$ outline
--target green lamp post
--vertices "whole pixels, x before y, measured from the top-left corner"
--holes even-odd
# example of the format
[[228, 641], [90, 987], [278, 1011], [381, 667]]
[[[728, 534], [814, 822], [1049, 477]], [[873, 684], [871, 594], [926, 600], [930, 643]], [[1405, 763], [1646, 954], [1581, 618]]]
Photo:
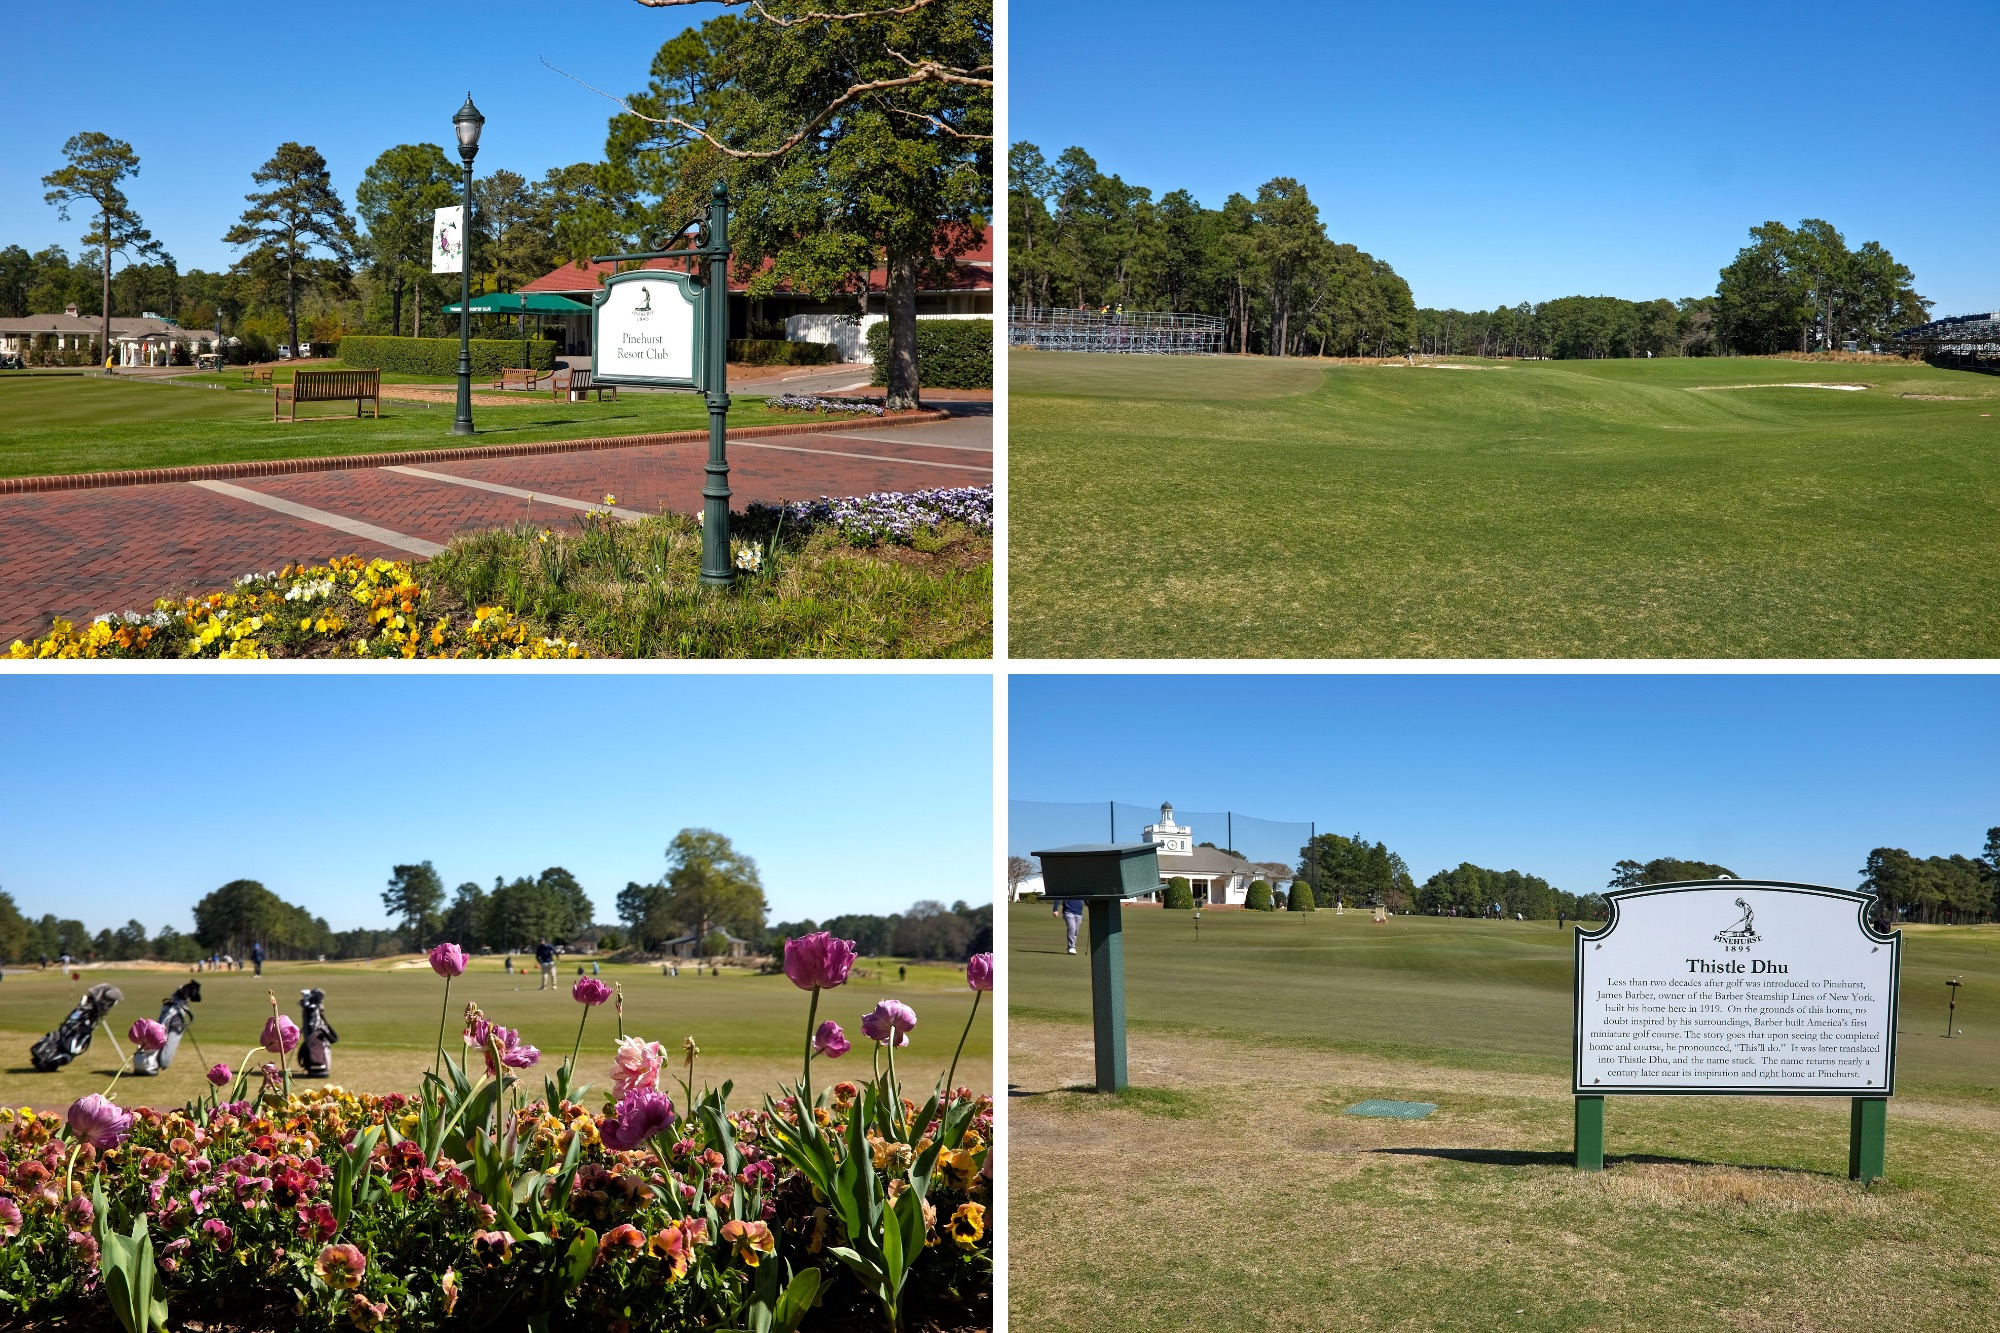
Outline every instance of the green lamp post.
[[470, 241], [473, 207], [472, 194], [473, 168], [484, 120], [468, 93], [467, 101], [453, 118], [460, 155], [464, 166], [463, 213], [461, 232], [461, 255], [460, 352], [457, 370], [457, 395], [456, 412], [451, 434], [468, 435], [475, 433], [471, 409], [471, 369], [469, 349]]
[[1076, 844], [1032, 853], [1042, 865], [1045, 893], [1058, 900], [1079, 899], [1087, 905], [1092, 980], [1096, 1086], [1099, 1092], [1120, 1092], [1128, 1085], [1124, 1011], [1122, 948], [1122, 900], [1157, 891], [1159, 884], [1158, 848], [1152, 843], [1124, 844]]

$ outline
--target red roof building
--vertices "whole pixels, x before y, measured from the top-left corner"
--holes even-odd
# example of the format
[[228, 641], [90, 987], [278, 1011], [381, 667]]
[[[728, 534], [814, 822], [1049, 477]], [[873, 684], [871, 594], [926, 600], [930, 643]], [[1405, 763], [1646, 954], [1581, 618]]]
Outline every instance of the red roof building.
[[[865, 335], [869, 325], [886, 318], [887, 267], [878, 266], [868, 274], [867, 291], [836, 301], [821, 301], [784, 292], [752, 299], [746, 294], [747, 280], [731, 276], [730, 337], [781, 337], [790, 341], [834, 343], [846, 361], [866, 360]], [[918, 291], [918, 318], [993, 318], [993, 234], [986, 226], [974, 248], [955, 258], [948, 282]], [[615, 264], [568, 263], [520, 287], [525, 292], [558, 294], [588, 304]], [[590, 316], [562, 316], [565, 355], [589, 355]], [[686, 270], [686, 261], [654, 258], [638, 267], [659, 270]], [[854, 301], [860, 297], [864, 311], [855, 323]]]

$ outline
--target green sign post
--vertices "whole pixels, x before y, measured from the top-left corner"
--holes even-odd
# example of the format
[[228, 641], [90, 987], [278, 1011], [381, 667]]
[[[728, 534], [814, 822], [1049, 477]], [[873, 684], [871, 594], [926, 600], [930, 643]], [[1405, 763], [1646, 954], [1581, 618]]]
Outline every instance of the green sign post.
[[640, 387], [698, 390], [704, 394], [709, 412], [709, 449], [704, 482], [702, 585], [728, 588], [736, 577], [730, 559], [728, 462], [725, 445], [728, 409], [727, 373], [729, 240], [726, 185], [715, 182], [705, 219], [694, 219], [673, 233], [677, 237], [695, 227], [694, 246], [590, 257], [597, 263], [677, 259], [698, 261], [702, 272], [687, 273], [642, 269], [613, 274], [594, 297], [592, 311], [592, 377], [595, 382]]
[[1122, 900], [1156, 891], [1159, 886], [1158, 849], [1152, 843], [1126, 844], [1076, 844], [1032, 853], [1041, 862], [1046, 896], [1059, 900], [1082, 899], [1088, 915], [1093, 1002], [1096, 1090], [1115, 1093], [1128, 1087], [1122, 949]]
[[1605, 1098], [1620, 1095], [1758, 1095], [1850, 1097], [1850, 1178], [1865, 1182], [1884, 1176], [1887, 1104], [1893, 1090], [1900, 933], [1879, 933], [1870, 923], [1873, 895], [1819, 886], [1765, 881], [1717, 880], [1653, 885], [1608, 892], [1610, 915], [1603, 927], [1577, 933], [1574, 1030], [1575, 1166], [1600, 1171], [1605, 1163]]

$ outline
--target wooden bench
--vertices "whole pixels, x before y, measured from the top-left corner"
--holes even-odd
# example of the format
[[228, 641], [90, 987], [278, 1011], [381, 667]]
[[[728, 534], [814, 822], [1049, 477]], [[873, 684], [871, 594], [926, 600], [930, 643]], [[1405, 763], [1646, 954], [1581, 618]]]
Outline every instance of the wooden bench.
[[499, 369], [492, 384], [492, 388], [509, 390], [516, 389], [532, 391], [537, 389], [542, 372], [529, 368], [515, 368], [508, 367]]
[[295, 372], [292, 384], [274, 385], [274, 421], [278, 419], [280, 408], [289, 403], [291, 421], [297, 421], [296, 411], [298, 403], [356, 401], [358, 419], [364, 404], [372, 404], [375, 418], [379, 419], [380, 371], [376, 369], [329, 371], [302, 370]]
[[579, 395], [594, 392], [600, 402], [604, 400], [604, 394], [609, 393], [613, 401], [617, 401], [617, 386], [595, 383], [588, 368], [557, 370], [552, 379], [552, 395], [556, 401], [575, 401]]
[[243, 373], [243, 382], [247, 383], [269, 385], [272, 381], [272, 368], [268, 366], [246, 366]]

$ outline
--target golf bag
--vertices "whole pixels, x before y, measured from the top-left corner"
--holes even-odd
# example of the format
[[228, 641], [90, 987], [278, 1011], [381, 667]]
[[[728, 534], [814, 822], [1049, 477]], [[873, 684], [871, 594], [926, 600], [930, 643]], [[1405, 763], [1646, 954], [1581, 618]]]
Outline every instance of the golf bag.
[[141, 1049], [134, 1053], [131, 1072], [136, 1076], [155, 1076], [171, 1064], [181, 1039], [192, 1020], [190, 1005], [201, 1000], [199, 981], [189, 981], [164, 1000], [159, 1021], [168, 1034], [165, 1046], [157, 1051]]
[[301, 991], [301, 1039], [297, 1049], [302, 1075], [311, 1078], [324, 1078], [330, 1074], [330, 1046], [339, 1039], [323, 1015], [324, 991], [313, 987]]
[[100, 984], [90, 988], [79, 1003], [53, 1032], [48, 1033], [30, 1048], [31, 1061], [36, 1071], [49, 1072], [64, 1066], [88, 1049], [96, 1026], [112, 1008], [124, 998], [120, 990], [109, 984]]

